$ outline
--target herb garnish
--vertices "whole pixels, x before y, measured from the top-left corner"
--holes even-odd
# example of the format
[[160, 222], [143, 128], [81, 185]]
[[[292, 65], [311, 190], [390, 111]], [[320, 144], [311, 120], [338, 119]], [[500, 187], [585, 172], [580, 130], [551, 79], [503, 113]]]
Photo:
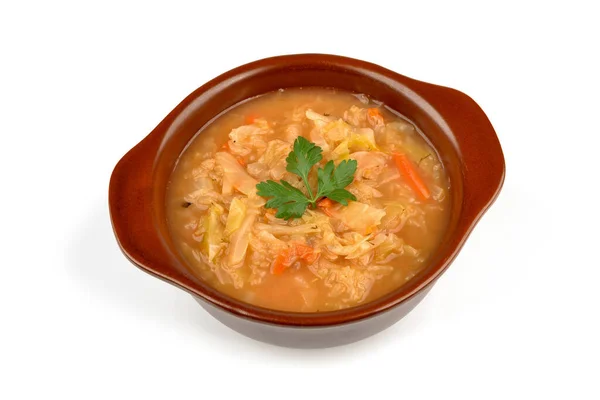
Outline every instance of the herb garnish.
[[301, 136], [294, 141], [293, 149], [286, 158], [287, 164], [286, 170], [299, 176], [302, 180], [308, 192], [308, 196], [282, 179], [279, 183], [271, 180], [257, 184], [258, 195], [271, 198], [264, 207], [277, 209], [276, 217], [286, 219], [301, 217], [309, 205], [314, 208], [321, 198], [326, 197], [343, 205], [348, 205], [348, 200], [356, 201], [355, 196], [344, 188], [352, 183], [357, 166], [356, 160], [345, 160], [339, 163], [336, 167], [333, 161], [327, 162], [324, 167], [317, 170], [318, 186], [314, 193], [308, 182], [308, 176], [313, 166], [322, 161], [322, 149]]

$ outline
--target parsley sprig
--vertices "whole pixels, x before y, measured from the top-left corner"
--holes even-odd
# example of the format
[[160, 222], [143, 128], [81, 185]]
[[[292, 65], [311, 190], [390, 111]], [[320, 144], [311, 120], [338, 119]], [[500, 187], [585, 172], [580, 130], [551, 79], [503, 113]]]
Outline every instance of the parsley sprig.
[[286, 159], [287, 164], [286, 170], [299, 176], [302, 180], [308, 192], [308, 196], [284, 180], [277, 182], [270, 180], [257, 184], [258, 195], [270, 198], [264, 207], [277, 209], [276, 217], [288, 220], [288, 219], [301, 217], [308, 207], [314, 208], [319, 200], [325, 197], [347, 206], [349, 200], [357, 201], [355, 196], [344, 188], [352, 182], [357, 168], [357, 160], [344, 160], [336, 166], [333, 161], [327, 162], [324, 167], [317, 169], [318, 186], [314, 192], [309, 183], [308, 176], [313, 166], [319, 163], [322, 159], [322, 149], [303, 137], [299, 137], [294, 141], [293, 149]]

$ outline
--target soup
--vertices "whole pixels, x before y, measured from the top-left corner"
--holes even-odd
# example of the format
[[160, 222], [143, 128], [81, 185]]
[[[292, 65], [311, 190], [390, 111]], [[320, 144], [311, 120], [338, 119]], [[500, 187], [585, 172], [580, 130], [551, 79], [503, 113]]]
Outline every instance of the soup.
[[182, 154], [171, 177], [167, 193], [167, 217], [172, 239], [193, 273], [216, 289], [245, 302], [271, 309], [300, 312], [313, 312], [337, 310], [371, 301], [403, 285], [424, 268], [440, 241], [449, 220], [450, 204], [449, 181], [437, 154], [411, 122], [367, 96], [324, 88], [299, 88], [282, 90], [254, 98], [230, 109], [203, 128]]

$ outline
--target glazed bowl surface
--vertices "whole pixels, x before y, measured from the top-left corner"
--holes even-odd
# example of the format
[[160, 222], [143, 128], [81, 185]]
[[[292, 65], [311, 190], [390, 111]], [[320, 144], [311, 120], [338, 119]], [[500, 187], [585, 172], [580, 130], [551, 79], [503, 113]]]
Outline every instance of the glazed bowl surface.
[[[374, 64], [345, 57], [320, 54], [297, 54], [263, 59], [231, 70], [210, 81], [186, 97], [157, 127], [118, 162], [111, 177], [109, 191], [109, 207], [114, 232], [120, 248], [128, 259], [143, 270], [190, 293], [213, 316], [236, 331], [258, 340], [284, 346], [299, 347], [326, 347], [345, 344], [368, 337], [394, 324], [417, 305], [455, 258], [478, 221], [496, 198], [502, 186], [505, 173], [504, 157], [496, 133], [482, 109], [468, 96], [456, 90], [411, 79]], [[192, 274], [171, 240], [167, 223], [165, 201], [169, 178], [180, 155], [201, 128], [225, 111], [240, 102], [276, 90], [295, 87], [326, 87], [366, 94], [405, 116], [418, 126], [438, 152], [450, 179], [452, 195], [452, 213], [448, 228], [436, 252], [426, 267], [400, 288], [374, 301], [355, 307], [333, 312], [317, 313], [294, 313], [271, 310], [247, 304], [217, 291]]]

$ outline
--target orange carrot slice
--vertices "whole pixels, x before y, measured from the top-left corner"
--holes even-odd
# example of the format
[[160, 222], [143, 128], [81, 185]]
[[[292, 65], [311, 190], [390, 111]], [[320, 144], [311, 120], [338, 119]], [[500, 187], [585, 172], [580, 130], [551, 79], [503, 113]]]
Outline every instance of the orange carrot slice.
[[317, 203], [317, 207], [322, 210], [325, 214], [331, 217], [333, 215], [331, 211], [331, 206], [332, 208], [335, 204], [333, 201], [327, 198], [324, 198]]
[[406, 180], [413, 190], [422, 200], [426, 200], [430, 198], [430, 192], [425, 183], [422, 179], [410, 160], [404, 154], [394, 153], [392, 157], [397, 167], [402, 175]]
[[275, 259], [272, 266], [272, 273], [275, 275], [280, 275], [296, 261], [301, 260], [308, 264], [312, 264], [316, 261], [319, 255], [311, 246], [301, 243], [293, 243], [292, 246], [280, 252]]
[[276, 259], [274, 261], [272, 269], [272, 273], [275, 275], [279, 275], [283, 273], [284, 271], [289, 265], [286, 265], [289, 260], [289, 254], [290, 252], [288, 248], [277, 255]]
[[384, 121], [383, 115], [382, 115], [381, 111], [377, 108], [369, 108], [367, 111], [367, 118], [369, 122], [373, 125], [383, 125]]

